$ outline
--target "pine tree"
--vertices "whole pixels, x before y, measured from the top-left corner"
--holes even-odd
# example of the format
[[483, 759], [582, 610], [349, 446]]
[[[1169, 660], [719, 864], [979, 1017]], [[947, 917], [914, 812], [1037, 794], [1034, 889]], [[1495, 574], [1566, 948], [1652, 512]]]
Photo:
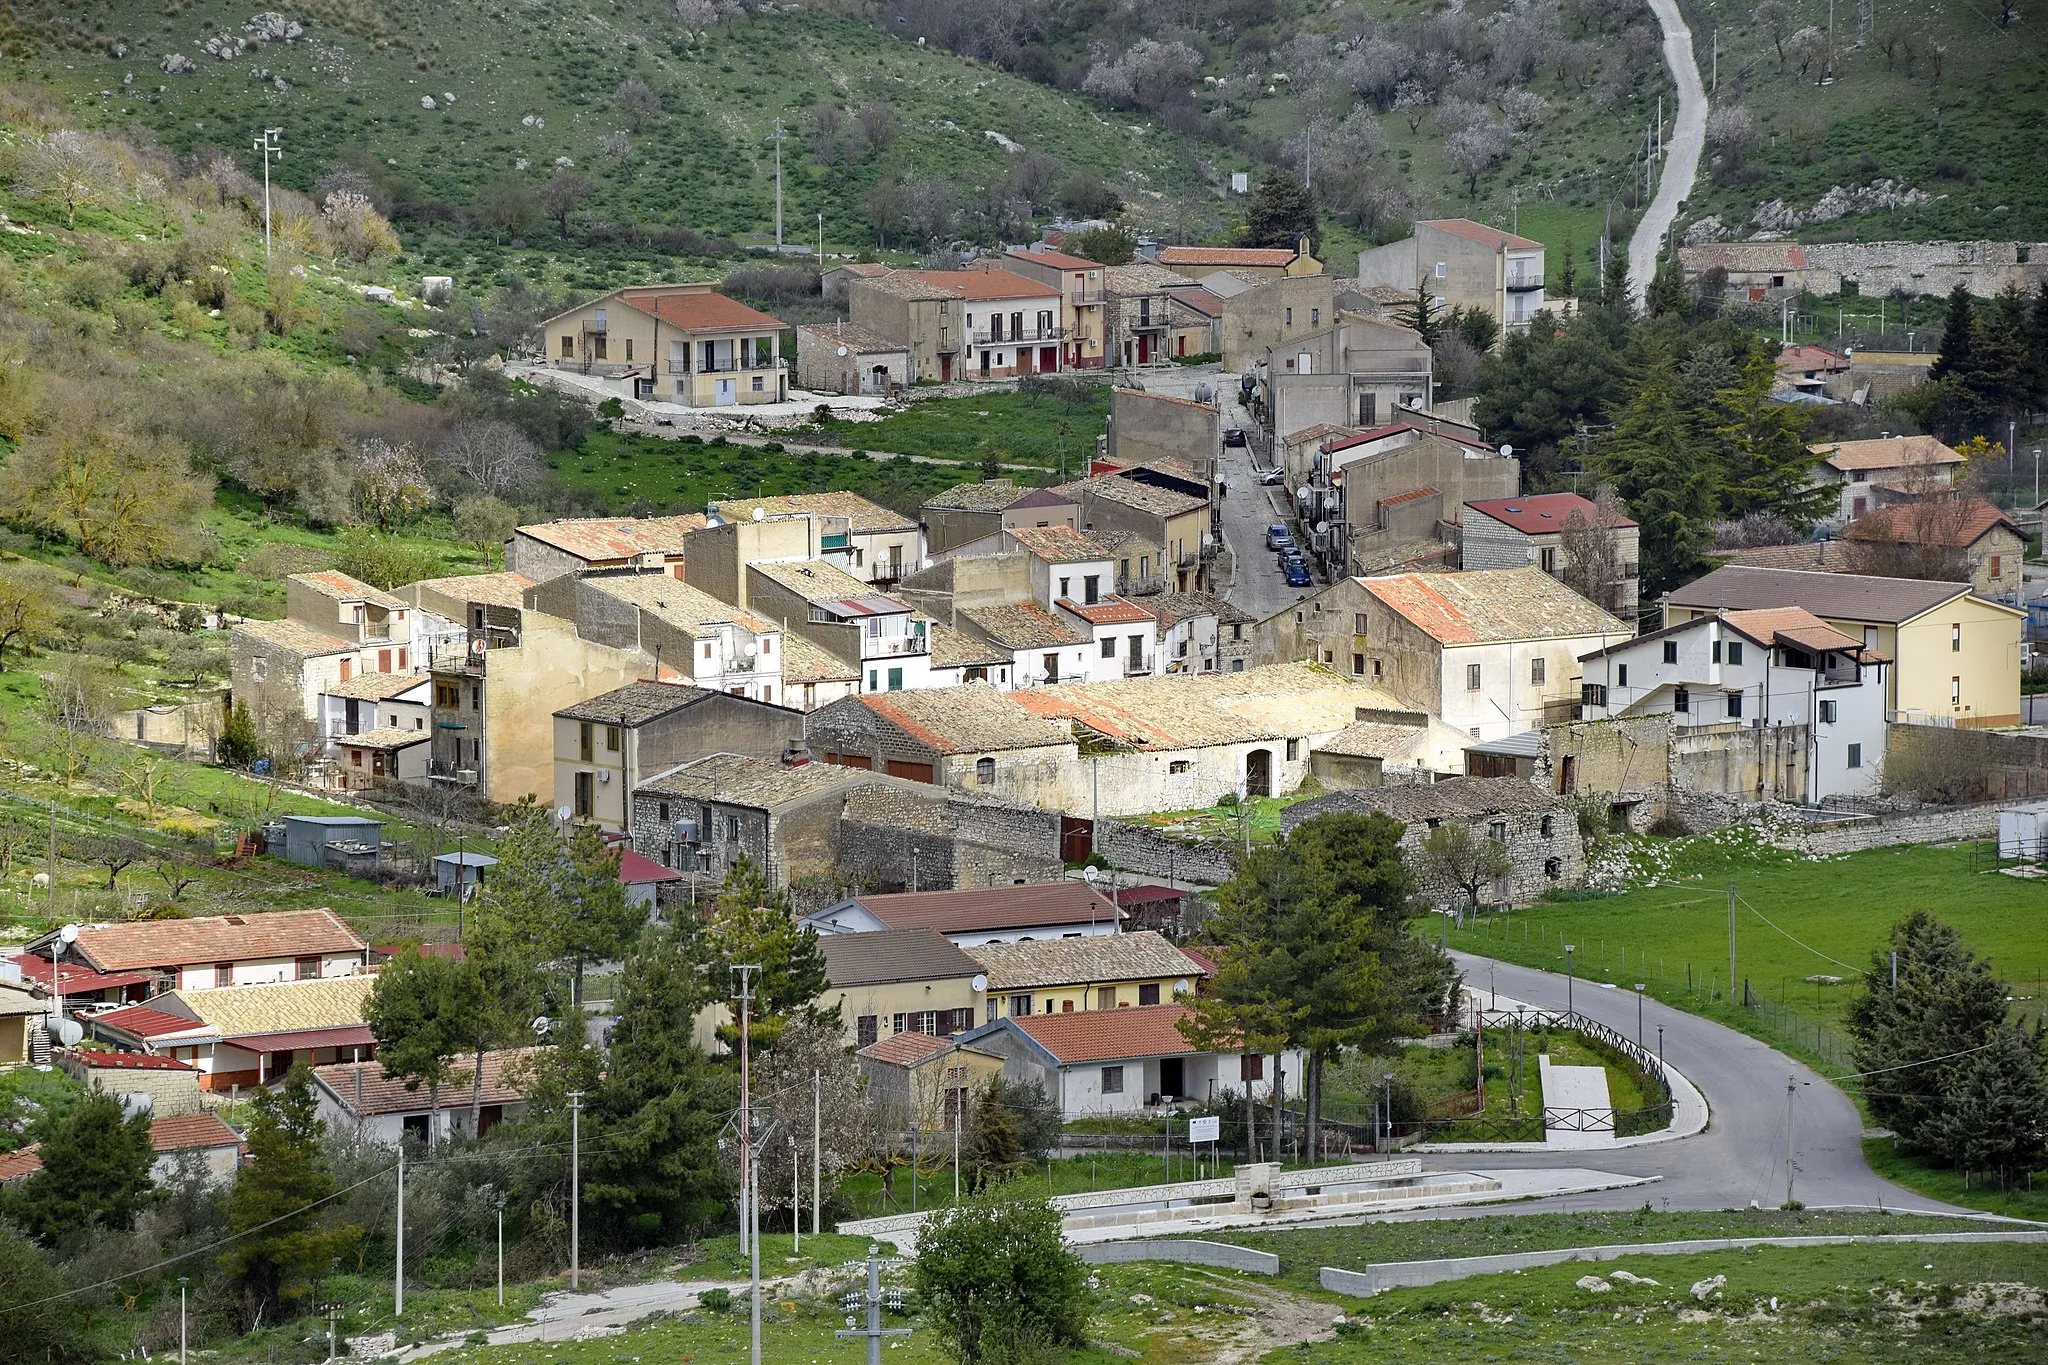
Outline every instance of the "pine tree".
[[1434, 346], [1443, 334], [1443, 323], [1436, 301], [1425, 279], [1418, 282], [1414, 298], [1401, 306], [1394, 315], [1394, 322], [1415, 332], [1426, 344]]
[[8, 1195], [0, 1210], [38, 1240], [52, 1246], [70, 1234], [97, 1227], [126, 1230], [137, 1214], [161, 1197], [152, 1182], [151, 1118], [146, 1111], [125, 1117], [118, 1099], [97, 1091], [76, 1103], [36, 1151], [43, 1167]]
[[428, 1147], [435, 1145], [441, 1133], [441, 1086], [449, 1079], [452, 1059], [464, 1050], [469, 1035], [464, 1020], [486, 1008], [474, 973], [459, 962], [409, 949], [381, 970], [363, 1007], [363, 1017], [377, 1039], [377, 1056], [386, 1075], [405, 1083], [410, 1090], [425, 1084], [429, 1098]]
[[247, 768], [260, 756], [260, 746], [254, 722], [246, 700], [237, 699], [224, 725], [217, 746], [218, 757], [222, 763], [232, 767]]
[[1657, 268], [1646, 294], [1645, 307], [1647, 316], [1654, 318], [1670, 316], [1682, 319], [1688, 317], [1691, 311], [1692, 300], [1675, 257], [1667, 257]]
[[2033, 398], [2038, 403], [2048, 403], [2048, 280], [2044, 280], [2032, 303], [2028, 329], [2029, 367], [2035, 383]]
[[1568, 230], [1563, 240], [1558, 280], [1558, 293], [1561, 298], [1576, 298], [1578, 281], [1578, 266], [1571, 234]]
[[[743, 857], [730, 869], [704, 925], [703, 946], [711, 987], [723, 999], [729, 995], [730, 968], [738, 964], [753, 964], [761, 968], [754, 978], [751, 1035], [756, 1048], [772, 1048], [784, 1025], [794, 1016], [838, 1019], [837, 1005], [828, 1011], [816, 1010], [815, 1003], [828, 987], [823, 954], [814, 930], [798, 927], [785, 894], [773, 888], [760, 867]], [[721, 1040], [733, 1047], [738, 1043], [737, 1014], [718, 1029]]]
[[580, 1002], [585, 969], [590, 963], [622, 958], [646, 923], [646, 912], [628, 902], [623, 884], [618, 880], [619, 852], [606, 846], [593, 826], [579, 825], [571, 837], [566, 850], [565, 895], [557, 922], [555, 952], [573, 966], [574, 998]]
[[1751, 344], [1735, 379], [1716, 394], [1719, 518], [1733, 521], [1757, 512], [1773, 513], [1804, 532], [1835, 503], [1831, 489], [1813, 482], [1810, 472], [1818, 459], [1806, 440], [1807, 410], [1772, 398], [1776, 365], [1765, 345]]
[[322, 1130], [309, 1069], [295, 1062], [282, 1083], [255, 1095], [248, 1135], [249, 1161], [241, 1167], [227, 1201], [230, 1228], [241, 1236], [219, 1259], [240, 1300], [244, 1324], [276, 1319], [279, 1308], [299, 1300], [347, 1247], [361, 1238], [361, 1229], [353, 1225], [322, 1226], [323, 1210], [314, 1206], [335, 1192], [336, 1184], [320, 1149]]
[[[1022, 1150], [1018, 1120], [1006, 1102], [1001, 1084], [998, 1080], [986, 1086], [979, 1092], [966, 1133], [962, 1161], [964, 1168], [971, 1173], [973, 1190], [979, 1191], [1011, 1179], [1031, 1167]], [[962, 1115], [957, 1121], [968, 1122], [968, 1116]]]
[[2026, 299], [2016, 285], [2010, 285], [1978, 312], [1976, 342], [1977, 386], [1986, 414], [2015, 419], [2027, 410], [2037, 377], [2030, 370], [2030, 323]]
[[1615, 426], [1594, 445], [1593, 464], [1601, 479], [1612, 484], [1639, 525], [1643, 596], [1653, 598], [1686, 581], [1697, 564], [1713, 509], [1713, 469], [1698, 457], [1696, 433], [1685, 409], [1677, 367], [1669, 354], [1654, 356], [1641, 364], [1639, 377], [1631, 384], [1627, 402], [1615, 413]]
[[1630, 297], [1627, 253], [1614, 244], [1610, 244], [1606, 263], [1600, 284], [1600, 304], [1605, 311], [1620, 319], [1632, 319], [1635, 309]]
[[1303, 236], [1308, 237], [1311, 252], [1319, 247], [1319, 226], [1313, 198], [1300, 179], [1288, 171], [1270, 170], [1260, 181], [1247, 205], [1244, 241], [1247, 246], [1293, 248]]
[[2041, 1036], [2020, 1024], [1998, 1026], [1985, 1049], [1955, 1061], [1943, 1086], [1940, 1108], [1926, 1130], [1926, 1145], [1968, 1173], [1995, 1173], [2002, 1189], [2010, 1191], [2025, 1177], [2048, 1164], [2048, 1067], [2044, 1067]]

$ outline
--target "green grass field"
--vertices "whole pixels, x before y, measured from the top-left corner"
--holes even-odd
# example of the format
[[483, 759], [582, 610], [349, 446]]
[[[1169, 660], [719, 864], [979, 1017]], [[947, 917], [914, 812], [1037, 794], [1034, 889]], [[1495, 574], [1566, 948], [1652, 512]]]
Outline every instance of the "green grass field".
[[930, 494], [979, 477], [976, 467], [806, 452], [771, 452], [751, 445], [695, 442], [603, 432], [590, 436], [582, 448], [549, 458], [555, 480], [572, 495], [579, 495], [612, 512], [702, 512], [710, 501], [726, 498], [830, 490], [851, 490], [883, 505], [911, 515]]
[[914, 401], [876, 421], [832, 422], [820, 435], [846, 448], [884, 451], [958, 461], [977, 471], [983, 459], [991, 457], [1004, 464], [1035, 464], [1055, 473], [1064, 470], [1068, 478], [1080, 477], [1093, 453], [1095, 438], [1104, 428], [1111, 404], [1108, 385], [1094, 387], [1087, 402], [1069, 403], [1055, 397], [1007, 392]]

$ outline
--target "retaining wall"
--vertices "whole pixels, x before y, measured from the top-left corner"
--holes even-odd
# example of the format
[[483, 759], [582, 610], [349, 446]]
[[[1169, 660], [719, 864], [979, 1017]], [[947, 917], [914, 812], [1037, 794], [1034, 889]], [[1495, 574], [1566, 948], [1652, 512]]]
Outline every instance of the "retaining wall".
[[1999, 812], [2031, 802], [2012, 801], [1891, 814], [1810, 829], [1792, 837], [1790, 844], [1808, 855], [1832, 855], [1888, 846], [1996, 838]]
[[1279, 1260], [1277, 1255], [1223, 1243], [1195, 1240], [1141, 1240], [1087, 1244], [1075, 1249], [1086, 1264], [1118, 1264], [1142, 1261], [1167, 1261], [1203, 1265], [1269, 1275], [1279, 1274]]
[[1235, 846], [1223, 841], [1201, 841], [1180, 839], [1143, 826], [1106, 819], [1098, 821], [1094, 837], [1094, 849], [1119, 868], [1164, 880], [1170, 877], [1177, 884], [1191, 882], [1214, 886], [1229, 881], [1235, 874]]

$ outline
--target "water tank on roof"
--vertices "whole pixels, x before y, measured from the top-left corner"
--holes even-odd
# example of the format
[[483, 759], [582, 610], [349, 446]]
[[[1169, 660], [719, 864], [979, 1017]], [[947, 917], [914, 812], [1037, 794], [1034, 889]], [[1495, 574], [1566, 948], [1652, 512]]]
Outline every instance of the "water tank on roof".
[[1193, 393], [1194, 401], [1198, 403], [1208, 404], [1213, 401], [1213, 387], [1207, 383], [1201, 383], [1196, 386]]

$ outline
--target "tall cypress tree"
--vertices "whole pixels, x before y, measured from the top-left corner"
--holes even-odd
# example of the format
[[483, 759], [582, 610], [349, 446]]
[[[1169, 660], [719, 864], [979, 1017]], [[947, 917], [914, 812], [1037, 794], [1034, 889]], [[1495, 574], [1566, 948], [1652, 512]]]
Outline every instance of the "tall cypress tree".
[[1715, 396], [1718, 427], [1714, 434], [1719, 457], [1719, 517], [1734, 521], [1756, 511], [1776, 514], [1803, 531], [1811, 527], [1835, 500], [1830, 488], [1814, 483], [1810, 472], [1820, 457], [1807, 446], [1807, 409], [1773, 399], [1776, 365], [1767, 345], [1751, 344], [1734, 380]]
[[1314, 200], [1302, 181], [1290, 172], [1275, 169], [1263, 177], [1247, 205], [1244, 239], [1246, 245], [1254, 247], [1294, 247], [1301, 236], [1307, 236], [1312, 250], [1319, 248], [1319, 225]]
[[1683, 402], [1678, 367], [1668, 353], [1650, 357], [1631, 386], [1628, 400], [1615, 415], [1615, 426], [1594, 446], [1594, 466], [1601, 478], [1614, 486], [1639, 525], [1643, 596], [1652, 598], [1684, 582], [1696, 567], [1713, 510], [1714, 476], [1711, 462], [1698, 459], [1697, 433]]
[[249, 1161], [239, 1172], [227, 1203], [231, 1229], [244, 1236], [220, 1257], [220, 1264], [239, 1294], [245, 1323], [276, 1316], [276, 1309], [303, 1296], [347, 1246], [361, 1238], [361, 1229], [353, 1225], [323, 1226], [324, 1210], [312, 1207], [335, 1192], [336, 1183], [319, 1147], [324, 1124], [319, 1120], [310, 1071], [302, 1061], [291, 1068], [283, 1083], [256, 1095], [248, 1136]]

